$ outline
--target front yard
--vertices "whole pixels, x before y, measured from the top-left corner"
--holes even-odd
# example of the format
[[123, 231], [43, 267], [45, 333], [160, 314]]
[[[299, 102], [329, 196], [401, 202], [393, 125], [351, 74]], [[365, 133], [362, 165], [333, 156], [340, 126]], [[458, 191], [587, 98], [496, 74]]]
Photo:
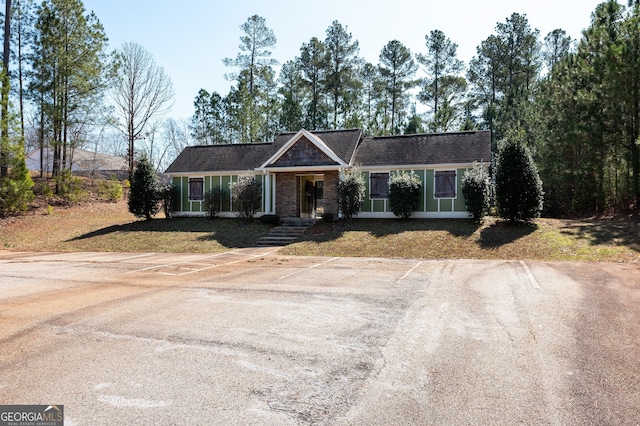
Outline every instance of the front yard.
[[[351, 222], [318, 223], [298, 242], [279, 250], [285, 255], [342, 256], [441, 259], [516, 259], [598, 261], [622, 262], [640, 264], [640, 240], [637, 226], [625, 219], [584, 219], [580, 220], [540, 219], [533, 226], [511, 227], [494, 218], [488, 218], [481, 227], [468, 220], [371, 220], [355, 219]], [[0, 249], [36, 251], [209, 252], [219, 252], [242, 247], [250, 247], [261, 237], [269, 232], [270, 227], [257, 220], [250, 222], [237, 219], [177, 218], [167, 220], [159, 218], [148, 222], [136, 220], [127, 210], [127, 203], [122, 201], [117, 203], [89, 202], [66, 208], [58, 207], [49, 212], [40, 210], [20, 217], [0, 219]]]

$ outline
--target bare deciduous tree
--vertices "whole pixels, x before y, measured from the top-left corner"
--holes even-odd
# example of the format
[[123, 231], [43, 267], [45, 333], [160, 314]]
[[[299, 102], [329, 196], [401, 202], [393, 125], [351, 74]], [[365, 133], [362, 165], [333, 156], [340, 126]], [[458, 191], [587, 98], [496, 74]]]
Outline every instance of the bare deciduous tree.
[[174, 95], [173, 86], [169, 76], [164, 72], [163, 68], [158, 66], [150, 53], [141, 46], [135, 43], [125, 43], [117, 53], [116, 60], [116, 74], [112, 94], [119, 118], [118, 127], [128, 141], [128, 157], [130, 178], [134, 170], [135, 148], [135, 140], [144, 138], [146, 125], [151, 118], [160, 116], [171, 108]]

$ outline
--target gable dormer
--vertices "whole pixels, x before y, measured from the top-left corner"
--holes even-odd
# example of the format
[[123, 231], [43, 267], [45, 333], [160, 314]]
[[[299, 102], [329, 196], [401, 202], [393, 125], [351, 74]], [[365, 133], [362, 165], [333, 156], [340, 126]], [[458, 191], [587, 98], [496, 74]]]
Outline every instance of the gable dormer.
[[273, 155], [264, 163], [258, 169], [307, 167], [312, 166], [346, 166], [347, 164], [334, 153], [320, 137], [302, 129], [292, 137]]

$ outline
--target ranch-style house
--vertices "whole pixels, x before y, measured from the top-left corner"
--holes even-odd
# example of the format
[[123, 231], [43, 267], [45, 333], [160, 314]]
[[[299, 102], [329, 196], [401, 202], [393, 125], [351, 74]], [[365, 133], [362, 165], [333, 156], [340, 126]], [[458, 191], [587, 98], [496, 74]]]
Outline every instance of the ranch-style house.
[[423, 183], [419, 209], [411, 216], [417, 218], [469, 218], [461, 188], [462, 176], [477, 162], [488, 166], [491, 156], [491, 131], [471, 131], [376, 137], [364, 137], [361, 129], [318, 131], [311, 132], [303, 129], [295, 133], [281, 133], [272, 142], [197, 146], [186, 147], [166, 171], [178, 192], [178, 198], [173, 207], [175, 216], [205, 216], [204, 194], [216, 187], [226, 191], [219, 215], [232, 217], [236, 215], [230, 189], [233, 182], [246, 173], [253, 173], [262, 186], [262, 209], [257, 215], [274, 214], [283, 217], [321, 217], [325, 212], [338, 216], [337, 186], [341, 169], [357, 165], [365, 175], [366, 193], [358, 218], [395, 218], [388, 205], [389, 175], [398, 171], [414, 171]]

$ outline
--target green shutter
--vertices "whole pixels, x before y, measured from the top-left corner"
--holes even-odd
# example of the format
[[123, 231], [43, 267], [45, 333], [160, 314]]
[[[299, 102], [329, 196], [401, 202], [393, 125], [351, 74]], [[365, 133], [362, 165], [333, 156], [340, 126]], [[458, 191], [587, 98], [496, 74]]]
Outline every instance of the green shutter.
[[438, 212], [438, 200], [434, 199], [434, 178], [435, 174], [434, 170], [426, 170], [425, 172], [426, 176], [425, 183], [427, 202], [427, 212]]
[[363, 212], [371, 212], [373, 207], [372, 208], [372, 203], [370, 197], [370, 172], [366, 171], [362, 173], [364, 178], [365, 184], [365, 194], [361, 208], [362, 213]]
[[456, 212], [463, 212], [467, 210], [466, 205], [462, 191], [462, 179], [467, 169], [457, 169], [457, 187], [456, 191], [457, 197], [455, 200], [454, 208]]
[[224, 192], [225, 196], [223, 199], [222, 208], [221, 210], [224, 212], [229, 212], [231, 211], [230, 206], [230, 198], [231, 190], [230, 186], [231, 178], [230, 176], [222, 176], [221, 180], [222, 184], [221, 188]]

